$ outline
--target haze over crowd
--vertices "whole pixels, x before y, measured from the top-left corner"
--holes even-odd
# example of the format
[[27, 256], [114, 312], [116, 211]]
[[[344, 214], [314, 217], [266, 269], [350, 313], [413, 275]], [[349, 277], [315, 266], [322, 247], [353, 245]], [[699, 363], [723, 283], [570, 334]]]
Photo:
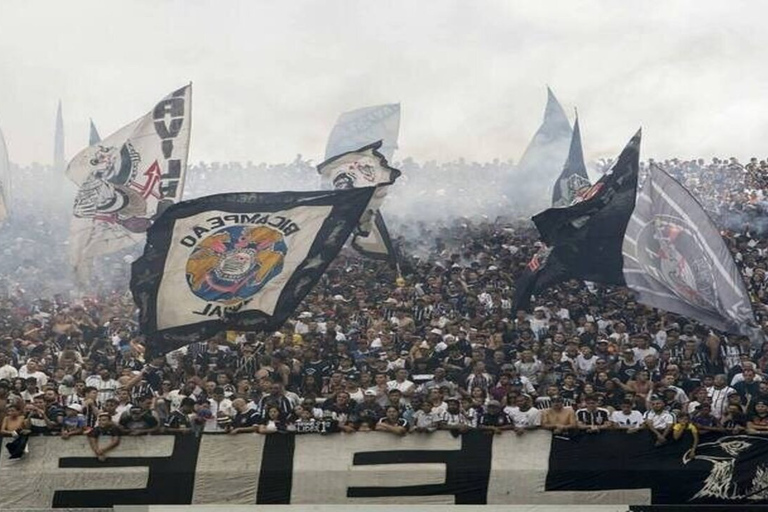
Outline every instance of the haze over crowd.
[[719, 4], [688, 1], [652, 5], [652, 9], [600, 0], [546, 3], [398, 1], [376, 6], [349, 0], [299, 1], [285, 3], [245, 2], [67, 2], [5, 3], [0, 18], [0, 125], [5, 133], [13, 162], [50, 162], [56, 102], [62, 98], [67, 133], [66, 156], [71, 157], [87, 143], [88, 118], [92, 116], [105, 136], [137, 116], [169, 90], [193, 80], [195, 88], [191, 161], [290, 162], [298, 152], [317, 163], [337, 114], [367, 104], [401, 102], [403, 114], [399, 156], [444, 162], [463, 157], [470, 161], [518, 160], [539, 122], [547, 83], [553, 87], [569, 113], [579, 107], [587, 161], [615, 155], [640, 124], [646, 129], [643, 152], [646, 157], [695, 157], [763, 155], [768, 129], [763, 120], [765, 70], [758, 58], [768, 36], [758, 24], [768, 8], [761, 4], [738, 1]]

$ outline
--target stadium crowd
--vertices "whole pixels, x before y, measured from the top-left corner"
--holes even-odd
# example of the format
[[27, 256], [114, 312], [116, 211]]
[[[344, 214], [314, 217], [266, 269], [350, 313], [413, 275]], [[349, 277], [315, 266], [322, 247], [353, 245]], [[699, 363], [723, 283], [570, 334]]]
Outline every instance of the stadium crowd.
[[[136, 310], [127, 288], [127, 256], [116, 256], [102, 273], [105, 277], [97, 293], [77, 297], [56, 291], [66, 259], [49, 244], [67, 245], [60, 215], [42, 218], [30, 204], [41, 200], [28, 193], [17, 218], [3, 228], [10, 240], [2, 265], [3, 295], [0, 299], [0, 433], [15, 438], [6, 444], [14, 457], [22, 458], [28, 435], [88, 436], [95, 455], [102, 460], [119, 445], [120, 436], [162, 433], [182, 435], [378, 432], [401, 435], [447, 430], [456, 435], [476, 428], [492, 434], [519, 435], [540, 427], [560, 436], [599, 435], [604, 429], [621, 429], [631, 434], [644, 430], [653, 444], [665, 444], [690, 434], [696, 439], [720, 432], [768, 434], [768, 345], [754, 346], [748, 338], [716, 332], [691, 320], [639, 305], [627, 289], [570, 281], [536, 296], [531, 311], [513, 310], [515, 282], [538, 247], [535, 229], [528, 223], [511, 219], [486, 220], [477, 209], [475, 218], [392, 222], [402, 260], [399, 272], [386, 263], [367, 260], [346, 249], [282, 330], [272, 333], [228, 333], [151, 359], [136, 328]], [[719, 225], [741, 269], [760, 324], [768, 327], [767, 233], [760, 221], [768, 198], [768, 164], [754, 160], [744, 167], [734, 161], [670, 161], [659, 163], [693, 191]], [[465, 177], [460, 182], [445, 173], [446, 202]], [[226, 168], [210, 175], [227, 182]], [[254, 183], [264, 176], [255, 171]]]

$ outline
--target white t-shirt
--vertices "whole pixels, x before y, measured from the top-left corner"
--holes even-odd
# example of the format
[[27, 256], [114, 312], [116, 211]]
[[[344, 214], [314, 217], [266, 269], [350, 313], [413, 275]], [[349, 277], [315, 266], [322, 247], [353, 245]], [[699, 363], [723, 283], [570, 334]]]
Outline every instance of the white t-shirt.
[[410, 397], [405, 396], [405, 393], [410, 390], [414, 389], [415, 385], [412, 381], [406, 380], [402, 382], [399, 382], [395, 380], [392, 380], [387, 383], [388, 390], [396, 389], [400, 390], [403, 395], [402, 400], [406, 403], [410, 403]]
[[5, 364], [7, 365], [0, 367], [0, 380], [4, 379], [10, 381], [14, 379], [18, 376], [18, 371], [14, 367], [9, 364]]
[[636, 410], [632, 410], [628, 416], [623, 411], [617, 410], [612, 413], [609, 420], [620, 428], [634, 428], [644, 423], [643, 414]]
[[674, 417], [670, 412], [664, 411], [657, 413], [649, 409], [644, 415], [644, 420], [650, 419], [654, 427], [658, 430], [663, 430], [670, 426], [675, 422]]
[[524, 412], [518, 407], [506, 406], [503, 411], [512, 418], [515, 427], [526, 427], [541, 426], [541, 411], [533, 407]]

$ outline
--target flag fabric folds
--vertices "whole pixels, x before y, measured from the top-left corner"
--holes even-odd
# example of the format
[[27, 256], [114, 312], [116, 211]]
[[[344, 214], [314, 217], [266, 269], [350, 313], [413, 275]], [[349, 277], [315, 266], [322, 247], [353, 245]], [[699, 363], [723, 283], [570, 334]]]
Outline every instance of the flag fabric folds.
[[168, 208], [150, 228], [144, 254], [132, 266], [131, 291], [140, 310], [140, 325], [152, 352], [164, 353], [189, 343], [206, 339], [223, 330], [255, 331], [274, 330], [280, 327], [320, 278], [357, 225], [374, 192], [373, 186], [351, 190], [265, 193], [231, 193], [215, 195], [179, 203]]
[[380, 151], [387, 159], [391, 160], [397, 147], [400, 121], [400, 104], [384, 104], [375, 106], [366, 107], [343, 113], [339, 117], [331, 132], [326, 147], [325, 158], [326, 160], [338, 155], [352, 151], [381, 139], [382, 143]]
[[389, 234], [380, 211], [377, 211], [374, 215], [374, 224], [368, 236], [357, 235], [353, 236], [352, 247], [361, 254], [369, 258], [385, 261], [388, 261], [393, 264], [397, 264], [399, 259], [397, 249], [390, 238]]
[[567, 156], [572, 135], [572, 130], [564, 110], [550, 88], [547, 87], [547, 101], [543, 121], [530, 142], [516, 167], [510, 186], [509, 196], [517, 198], [515, 205], [523, 211], [531, 212], [548, 205], [544, 200], [548, 195], [550, 186], [556, 179], [562, 169]]
[[[401, 110], [399, 104], [385, 104], [363, 108], [341, 114], [331, 132], [326, 148], [325, 160], [378, 141], [382, 142], [379, 152], [390, 162], [398, 145], [400, 117]], [[367, 257], [389, 261], [392, 265], [397, 264], [398, 258], [391, 245], [388, 229], [382, 215], [377, 212], [375, 221], [367, 233], [358, 232], [353, 235], [352, 247]]]
[[89, 146], [93, 146], [97, 144], [102, 140], [95, 125], [92, 119], [90, 121], [89, 142]]
[[553, 188], [552, 203], [552, 207], [559, 207], [568, 206], [574, 202], [580, 193], [584, 193], [591, 186], [584, 160], [583, 152], [580, 133], [579, 121], [577, 116], [574, 124], [568, 156], [562, 171]]
[[623, 243], [624, 276], [628, 286], [636, 292], [638, 301], [650, 306], [689, 317], [718, 330], [735, 333], [751, 334], [750, 327], [756, 324], [749, 297], [742, 278], [729, 250], [716, 227], [698, 202], [682, 185], [656, 165], [652, 165], [638, 196], [637, 204], [626, 231]]
[[378, 141], [360, 148], [331, 158], [318, 165], [317, 169], [324, 183], [329, 184], [331, 188], [338, 190], [375, 186], [376, 190], [360, 222], [357, 232], [362, 235], [368, 235], [375, 226], [374, 219], [387, 194], [388, 186], [393, 184], [402, 173], [398, 170], [390, 167], [385, 156], [378, 151], [382, 146], [382, 141]]
[[552, 255], [552, 248], [543, 245], [533, 256], [522, 273], [515, 282], [512, 311], [529, 310], [531, 296], [537, 292], [557, 283], [568, 279], [567, 271], [558, 260], [556, 254]]
[[573, 278], [607, 284], [624, 285], [622, 247], [624, 233], [635, 205], [635, 199], [638, 177], [641, 134], [639, 130], [623, 150], [613, 167], [594, 185], [578, 197], [573, 205], [563, 208], [551, 208], [533, 217], [542, 240], [550, 249], [535, 270], [526, 269], [517, 284], [516, 309], [527, 309], [531, 294], [564, 280]]
[[0, 129], [0, 223], [7, 219], [10, 213], [10, 200], [11, 176], [9, 155], [2, 131]]
[[170, 94], [158, 102], [150, 112], [93, 146], [86, 148], [73, 158], [66, 171], [67, 176], [79, 186], [75, 201], [70, 237], [71, 262], [81, 281], [87, 274], [88, 262], [95, 256], [112, 253], [143, 241], [147, 229], [156, 216], [167, 206], [181, 199], [187, 162], [191, 123], [191, 84]]
[[621, 153], [614, 166], [573, 205], [566, 208], [551, 208], [533, 217], [543, 242], [553, 248], [553, 252], [575, 278], [607, 284], [624, 284], [621, 248], [627, 224], [634, 208], [639, 166], [639, 148], [642, 133], [638, 131]]

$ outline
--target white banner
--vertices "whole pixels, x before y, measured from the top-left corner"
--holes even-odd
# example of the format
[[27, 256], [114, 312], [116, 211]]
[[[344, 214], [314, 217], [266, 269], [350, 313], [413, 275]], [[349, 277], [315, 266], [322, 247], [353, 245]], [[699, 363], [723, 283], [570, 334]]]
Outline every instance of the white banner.
[[81, 279], [86, 276], [88, 262], [95, 256], [111, 253], [144, 241], [146, 231], [154, 219], [165, 207], [181, 199], [187, 162], [191, 125], [191, 84], [170, 94], [157, 103], [150, 112], [96, 144], [85, 149], [73, 158], [66, 170], [66, 175], [80, 187], [75, 202], [70, 238], [70, 250], [71, 262]]

